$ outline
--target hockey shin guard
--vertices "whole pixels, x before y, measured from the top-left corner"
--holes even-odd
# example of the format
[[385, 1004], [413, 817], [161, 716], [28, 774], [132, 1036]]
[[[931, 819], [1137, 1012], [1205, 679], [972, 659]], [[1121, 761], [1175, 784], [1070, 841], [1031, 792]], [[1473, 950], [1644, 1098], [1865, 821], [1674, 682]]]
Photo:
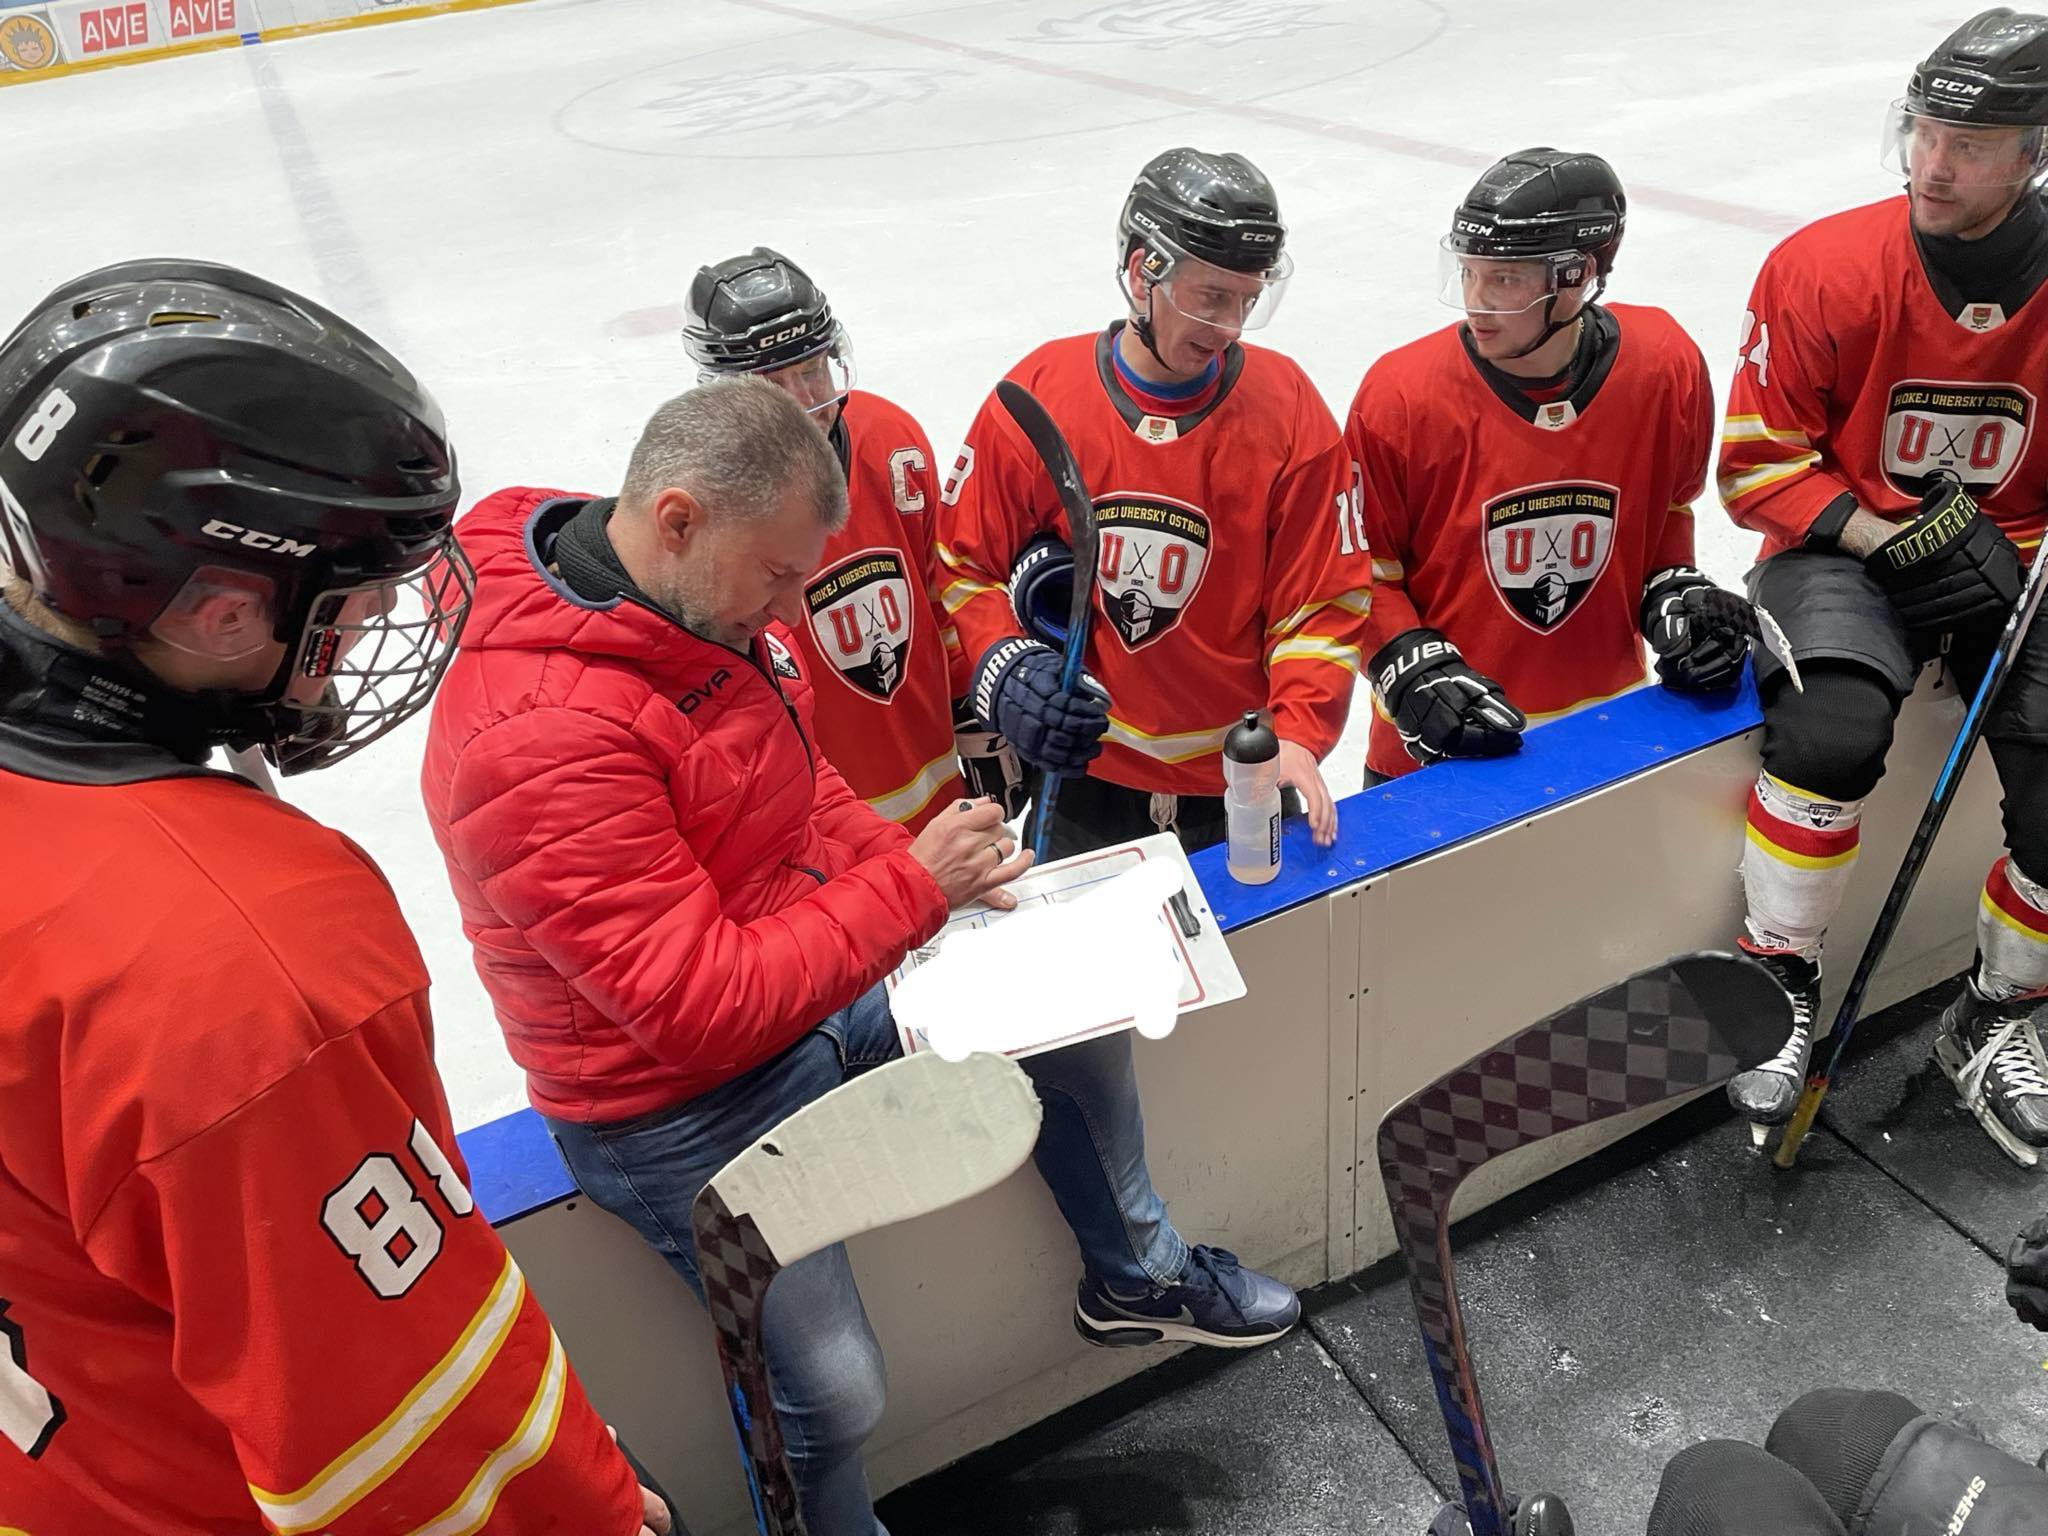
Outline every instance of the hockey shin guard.
[[1987, 1000], [1996, 1002], [2048, 992], [2048, 888], [2028, 877], [2007, 854], [1994, 863], [1986, 878], [1978, 910], [1977, 933], [1980, 962], [1976, 979], [1977, 989]]
[[1747, 902], [1746, 928], [1749, 945], [1761, 950], [1791, 951], [1810, 959], [1818, 957], [1824, 935], [1845, 894], [1860, 843], [1861, 800], [1830, 800], [1795, 787], [1762, 772], [1749, 798], [1742, 872]]

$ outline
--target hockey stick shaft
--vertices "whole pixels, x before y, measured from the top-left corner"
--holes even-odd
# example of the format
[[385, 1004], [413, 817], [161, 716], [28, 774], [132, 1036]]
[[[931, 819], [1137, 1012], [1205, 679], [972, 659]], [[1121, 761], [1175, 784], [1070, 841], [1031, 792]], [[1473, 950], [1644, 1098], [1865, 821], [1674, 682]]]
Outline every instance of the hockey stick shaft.
[[1786, 1125], [1772, 1158], [1776, 1168], [1793, 1168], [1800, 1146], [1814, 1122], [1852, 1038], [1865, 992], [1893, 937], [1988, 720], [1993, 703], [2031, 629], [2043, 592], [2044, 557], [2048, 557], [2048, 537], [2038, 545], [2025, 585], [1960, 724], [1936, 781], [1833, 1021], [1829, 1050], [1824, 1061], [1818, 1051], [1792, 1118]]
[[[1098, 541], [1094, 510], [1070, 447], [1041, 403], [1024, 387], [1007, 378], [996, 385], [997, 397], [1025, 434], [1050, 477], [1068, 520], [1074, 561], [1068, 627], [1061, 673], [1061, 688], [1070, 694], [1080, 683], [1091, 625], [1098, 552]], [[1052, 822], [1060, 775], [1046, 772], [1041, 781], [1034, 842], [1035, 860], [1043, 863], [1049, 852]]]
[[1499, 1156], [1563, 1132], [1712, 1085], [1766, 1058], [1790, 1028], [1790, 1000], [1766, 971], [1756, 963], [1722, 953], [1678, 956], [1554, 1013], [1455, 1069], [1391, 1109], [1378, 1127], [1377, 1149], [1399, 1248], [1406, 1262], [1417, 1316], [1473, 1536], [1507, 1536], [1508, 1508], [1483, 1412], [1455, 1284], [1449, 1233], [1451, 1201], [1465, 1176]]

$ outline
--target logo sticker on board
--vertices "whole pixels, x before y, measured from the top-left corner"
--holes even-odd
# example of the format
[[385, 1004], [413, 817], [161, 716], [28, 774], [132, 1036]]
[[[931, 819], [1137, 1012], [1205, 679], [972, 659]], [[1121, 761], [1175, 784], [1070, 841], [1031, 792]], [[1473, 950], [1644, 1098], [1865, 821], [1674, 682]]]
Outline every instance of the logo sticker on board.
[[2036, 407], [2032, 393], [2016, 384], [1906, 380], [1892, 386], [1883, 434], [1881, 460], [1888, 480], [1898, 491], [1917, 499], [1939, 483], [1953, 482], [1984, 498], [2003, 486], [2023, 457]]
[[0, 21], [0, 58], [15, 69], [27, 72], [42, 70], [58, 61], [58, 46], [55, 34], [41, 17], [33, 15], [19, 15]]
[[1489, 500], [1482, 509], [1482, 529], [1488, 574], [1501, 598], [1523, 623], [1542, 634], [1555, 630], [1575, 611], [1609, 564], [1613, 549], [1618, 487], [1592, 482], [1559, 482], [1521, 488]]
[[1199, 589], [1209, 561], [1212, 533], [1207, 515], [1191, 505], [1156, 496], [1112, 493], [1095, 499], [1099, 551], [1097, 573], [1098, 602], [1126, 649], [1134, 651], [1154, 642], [1174, 626]]
[[864, 695], [883, 703], [891, 702], [902, 684], [915, 624], [914, 586], [901, 551], [877, 546], [847, 556], [818, 574], [807, 588], [806, 603], [813, 640], [819, 652], [843, 681]]

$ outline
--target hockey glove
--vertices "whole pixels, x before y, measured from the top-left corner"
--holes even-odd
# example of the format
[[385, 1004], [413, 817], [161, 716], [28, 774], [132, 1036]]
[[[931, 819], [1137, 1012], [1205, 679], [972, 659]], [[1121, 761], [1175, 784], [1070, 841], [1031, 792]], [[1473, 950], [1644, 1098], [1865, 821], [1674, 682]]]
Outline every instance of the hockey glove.
[[1028, 763], [1055, 774], [1077, 774], [1102, 750], [1101, 737], [1108, 728], [1108, 696], [1101, 686], [1084, 673], [1073, 691], [1061, 688], [1062, 655], [1046, 645], [1020, 637], [1009, 637], [992, 646], [977, 666], [971, 696], [975, 713], [983, 723], [1008, 740]]
[[1424, 765], [1446, 757], [1497, 757], [1518, 751], [1526, 719], [1506, 698], [1498, 683], [1466, 666], [1457, 647], [1440, 632], [1427, 628], [1414, 628], [1395, 636], [1374, 655], [1370, 669], [1381, 705], [1395, 725], [1411, 758]]
[[1720, 691], [1737, 686], [1750, 643], [1747, 632], [1729, 615], [1728, 602], [1743, 603], [1734, 593], [1722, 593], [1697, 568], [1677, 565], [1654, 574], [1646, 584], [1639, 612], [1639, 628], [1657, 656], [1656, 667], [1661, 684], [1675, 692], [1692, 693]]
[[2007, 1300], [2021, 1320], [2041, 1331], [2048, 1332], [2048, 1215], [2036, 1221], [2015, 1238], [2007, 1257]]
[[2024, 584], [2023, 566], [2013, 545], [1991, 520], [1982, 515], [1974, 499], [1957, 485], [1943, 484], [1926, 494], [1914, 519], [1865, 558], [1865, 569], [1885, 592], [1909, 633], [1943, 632], [1976, 620], [2004, 618], [2016, 601]]
[[1006, 821], [1022, 813], [1029, 797], [1026, 773], [1018, 753], [1000, 733], [987, 729], [964, 700], [954, 703], [953, 718], [955, 748], [968, 794], [996, 800]]

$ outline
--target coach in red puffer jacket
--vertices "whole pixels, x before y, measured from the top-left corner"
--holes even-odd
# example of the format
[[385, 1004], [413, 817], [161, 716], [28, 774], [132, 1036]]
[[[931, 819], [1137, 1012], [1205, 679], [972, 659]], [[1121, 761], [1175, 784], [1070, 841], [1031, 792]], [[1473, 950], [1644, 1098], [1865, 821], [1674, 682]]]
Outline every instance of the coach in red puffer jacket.
[[692, 1097], [779, 1053], [828, 1014], [850, 1003], [943, 924], [948, 906], [937, 882], [909, 852], [910, 835], [871, 812], [810, 744], [810, 693], [781, 642], [763, 634], [750, 655], [695, 636], [668, 617], [627, 598], [592, 605], [548, 569], [555, 540], [587, 499], [525, 488], [494, 494], [461, 518], [456, 534], [477, 571], [477, 599], [435, 703], [421, 780], [430, 822], [444, 854], [479, 971], [537, 1110], [560, 1120], [619, 1121]]

